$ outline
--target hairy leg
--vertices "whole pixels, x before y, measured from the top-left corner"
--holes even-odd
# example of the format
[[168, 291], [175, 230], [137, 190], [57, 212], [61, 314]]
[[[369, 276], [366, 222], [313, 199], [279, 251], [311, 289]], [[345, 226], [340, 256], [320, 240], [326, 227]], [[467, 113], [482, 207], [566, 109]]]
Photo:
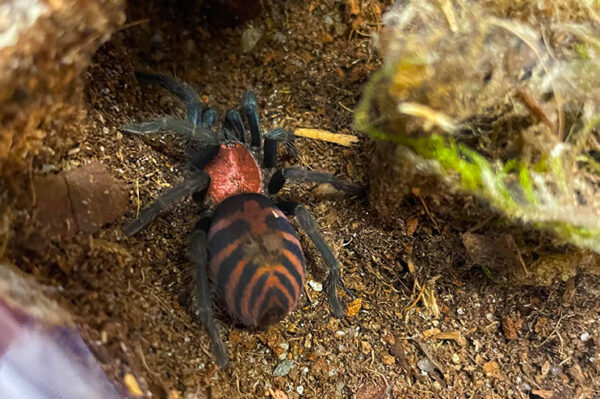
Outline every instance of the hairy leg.
[[203, 325], [208, 333], [213, 346], [213, 351], [215, 355], [217, 363], [222, 369], [226, 368], [228, 364], [228, 358], [227, 349], [220, 336], [214, 321], [211, 298], [211, 293], [208, 278], [207, 268], [208, 264], [207, 247], [207, 232], [210, 219], [206, 218], [197, 223], [189, 243], [188, 255], [190, 259], [194, 264], [195, 277], [196, 303], [195, 315]]
[[277, 154], [277, 148], [279, 143], [283, 143], [289, 151], [295, 154], [296, 150], [293, 133], [282, 128], [276, 128], [269, 131], [265, 134], [263, 161], [263, 166], [266, 168], [273, 168], [275, 165]]
[[199, 97], [196, 91], [188, 85], [182, 83], [171, 77], [163, 75], [153, 74], [141, 71], [136, 71], [135, 75], [139, 82], [150, 84], [155, 84], [167, 90], [182, 100], [186, 106], [187, 110], [187, 120], [194, 125], [198, 125], [201, 123], [202, 113], [202, 106], [199, 101]]
[[325, 287], [328, 298], [328, 302], [333, 315], [338, 318], [342, 318], [344, 311], [344, 307], [337, 295], [337, 288], [338, 286], [346, 292], [352, 299], [355, 295], [345, 286], [341, 277], [341, 272], [339, 263], [330, 248], [324, 240], [317, 228], [315, 220], [305, 206], [295, 202], [287, 201], [278, 203], [278, 207], [285, 213], [295, 216], [300, 226], [306, 233], [322, 256], [329, 271], [329, 275], [325, 283]]
[[205, 172], [200, 172], [186, 179], [180, 184], [169, 190], [160, 196], [148, 207], [141, 212], [140, 216], [124, 228], [125, 234], [132, 236], [141, 230], [154, 220], [159, 214], [174, 202], [186, 196], [191, 196], [194, 192], [201, 191], [207, 188], [210, 182], [210, 176]]
[[251, 148], [260, 149], [262, 137], [259, 114], [258, 113], [258, 107], [255, 94], [251, 91], [245, 93], [243, 97], [242, 111], [244, 115], [248, 121], [249, 126], [251, 135], [251, 141], [250, 146]]
[[243, 123], [242, 118], [239, 112], [234, 110], [228, 110], [225, 117], [224, 129], [228, 130], [234, 133], [238, 141], [244, 144], [246, 143], [246, 132]]
[[181, 120], [170, 117], [163, 117], [151, 121], [136, 123], [129, 123], [124, 126], [122, 130], [129, 133], [144, 135], [149, 135], [156, 134], [162, 130], [170, 130], [186, 138], [202, 144], [211, 145], [217, 145], [222, 139], [209, 129], [199, 125], [194, 125], [186, 120]]
[[335, 188], [346, 192], [350, 194], [357, 194], [363, 189], [357, 185], [351, 184], [343, 182], [333, 175], [328, 173], [311, 171], [296, 167], [290, 167], [277, 170], [272, 176], [268, 184], [268, 192], [271, 194], [275, 194], [281, 190], [287, 180], [302, 182], [327, 183], [331, 184]]

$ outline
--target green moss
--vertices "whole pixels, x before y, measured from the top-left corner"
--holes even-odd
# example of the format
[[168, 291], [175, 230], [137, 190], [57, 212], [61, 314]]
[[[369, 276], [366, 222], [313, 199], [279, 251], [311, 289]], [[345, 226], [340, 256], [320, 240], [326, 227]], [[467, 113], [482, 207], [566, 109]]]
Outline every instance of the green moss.
[[[531, 173], [541, 173], [550, 174], [550, 180], [556, 182], [564, 191], [569, 189], [567, 178], [562, 162], [561, 154], [544, 155], [540, 161], [528, 168], [515, 158], [494, 167], [486, 157], [462, 143], [457, 143], [450, 135], [434, 134], [411, 137], [399, 134], [386, 132], [375, 126], [368, 117], [375, 90], [381, 83], [385, 75], [381, 70], [373, 76], [355, 113], [355, 128], [365, 132], [375, 139], [391, 141], [411, 149], [424, 160], [437, 162], [440, 167], [441, 173], [447, 176], [457, 175], [456, 184], [460, 189], [485, 199], [494, 207], [504, 213], [510, 218], [525, 221], [540, 229], [550, 229], [567, 241], [585, 248], [600, 252], [600, 230], [577, 225], [563, 220], [556, 220], [540, 217], [543, 213]], [[517, 203], [511, 194], [511, 189], [505, 184], [506, 178], [514, 174], [518, 175], [518, 184], [528, 202], [524, 204]], [[592, 159], [586, 158], [587, 162], [592, 163]], [[591, 130], [590, 124], [586, 129]]]

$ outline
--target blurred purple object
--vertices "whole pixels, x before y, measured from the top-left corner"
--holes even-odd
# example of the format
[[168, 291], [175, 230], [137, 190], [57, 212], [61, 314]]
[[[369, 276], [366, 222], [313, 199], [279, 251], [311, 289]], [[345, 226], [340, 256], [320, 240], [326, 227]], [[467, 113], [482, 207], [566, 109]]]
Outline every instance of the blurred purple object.
[[104, 374], [93, 355], [86, 346], [75, 327], [64, 312], [53, 302], [44, 297], [36, 284], [29, 281], [9, 266], [0, 263], [0, 399], [110, 399], [122, 397]]

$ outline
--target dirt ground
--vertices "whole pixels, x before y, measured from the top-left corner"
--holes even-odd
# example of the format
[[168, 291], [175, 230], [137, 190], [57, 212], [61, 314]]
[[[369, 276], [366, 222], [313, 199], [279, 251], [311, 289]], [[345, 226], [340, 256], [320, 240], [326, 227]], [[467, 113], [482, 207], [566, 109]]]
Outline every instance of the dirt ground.
[[[230, 369], [221, 372], [215, 365], [206, 333], [190, 314], [190, 265], [184, 254], [186, 240], [199, 210], [192, 201], [181, 202], [132, 239], [124, 236], [121, 227], [135, 216], [139, 197], [142, 208], [186, 174], [180, 141], [167, 133], [147, 140], [118, 132], [125, 122], [161, 115], [183, 115], [183, 106], [165, 91], [137, 84], [133, 72], [139, 68], [173, 75], [195, 87], [207, 102], [221, 111], [238, 105], [243, 91], [252, 87], [258, 97], [264, 127], [312, 127], [361, 136], [360, 144], [350, 148], [308, 139], [298, 139], [300, 157], [285, 162], [337, 174], [343, 179], [368, 185], [369, 143], [365, 136], [352, 130], [352, 112], [370, 72], [380, 64], [371, 37], [390, 1], [363, 0], [359, 15], [352, 15], [345, 1], [324, 0], [318, 1], [264, 1], [260, 16], [242, 24], [213, 9], [220, 22], [208, 21], [206, 9], [177, 9], [158, 2], [129, 3], [128, 24], [100, 49], [85, 76], [89, 121], [79, 129], [86, 138], [80, 145], [58, 148], [49, 162], [55, 172], [98, 160], [129, 188], [130, 205], [125, 215], [92, 236], [83, 233], [54, 245], [42, 255], [10, 248], [11, 260], [46, 285], [59, 288], [51, 295], [74, 314], [88, 342], [107, 371], [121, 385], [126, 373], [132, 373], [144, 392], [154, 397], [183, 398], [261, 397], [392, 398], [600, 398], [600, 280], [583, 274], [574, 279], [574, 289], [562, 284], [547, 288], [503, 287], [491, 282], [480, 269], [469, 264], [460, 236], [480, 222], [474, 203], [462, 201], [446, 205], [407, 199], [396, 224], [380, 220], [367, 200], [324, 195], [310, 186], [291, 186], [281, 196], [306, 202], [343, 267], [345, 282], [362, 300], [358, 312], [341, 320], [331, 318], [324, 296], [307, 283], [299, 308], [282, 322], [265, 331], [251, 331], [233, 326], [223, 311], [217, 313], [219, 327], [230, 349]], [[311, 280], [320, 281], [326, 276], [321, 259], [305, 235], [301, 235]], [[263, 34], [251, 52], [241, 53], [241, 38], [251, 24]]]

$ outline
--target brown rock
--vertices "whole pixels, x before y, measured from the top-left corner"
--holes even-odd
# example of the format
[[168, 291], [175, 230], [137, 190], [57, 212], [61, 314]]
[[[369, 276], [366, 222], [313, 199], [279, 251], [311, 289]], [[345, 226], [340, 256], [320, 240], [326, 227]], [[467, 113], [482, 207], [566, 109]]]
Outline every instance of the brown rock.
[[128, 203], [128, 194], [124, 185], [113, 178], [102, 164], [98, 162], [93, 162], [88, 165], [66, 172], [65, 179], [69, 189], [69, 193], [73, 211], [79, 230], [88, 233], [93, 233], [97, 231], [105, 224], [117, 218], [126, 210]]
[[128, 205], [128, 193], [126, 187], [120, 182], [113, 178], [105, 167], [96, 161], [92, 163], [60, 174], [47, 176], [35, 179], [33, 185], [35, 195], [34, 212], [39, 228], [29, 239], [31, 249], [42, 250], [49, 240], [68, 237], [79, 231], [93, 233], [99, 230], [103, 225], [112, 221], [125, 212]]
[[40, 232], [43, 236], [52, 237], [61, 236], [65, 237], [70, 235], [77, 231], [77, 224], [74, 217], [69, 199], [68, 187], [64, 176], [61, 174], [47, 176], [35, 179], [33, 183], [33, 188], [35, 195], [35, 203], [34, 207], [38, 222], [40, 223]]

